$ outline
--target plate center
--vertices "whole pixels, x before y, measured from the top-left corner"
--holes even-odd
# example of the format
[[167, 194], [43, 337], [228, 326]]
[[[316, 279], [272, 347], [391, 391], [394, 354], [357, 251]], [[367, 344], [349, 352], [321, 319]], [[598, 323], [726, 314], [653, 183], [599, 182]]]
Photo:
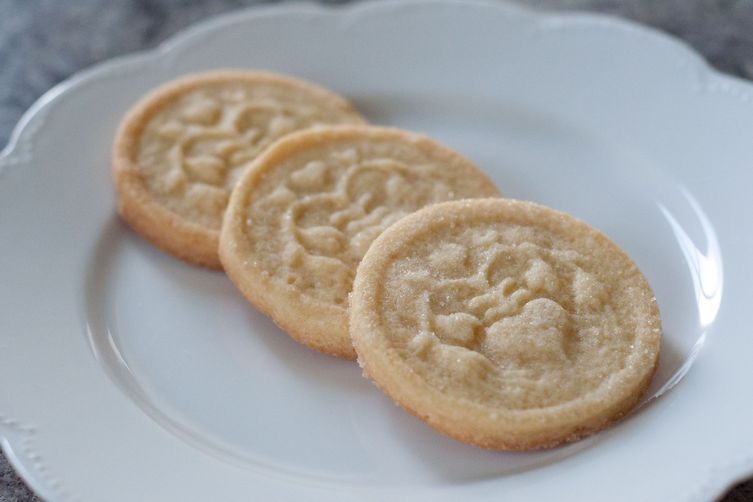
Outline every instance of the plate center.
[[[530, 453], [494, 453], [466, 446], [441, 436], [403, 412], [364, 379], [356, 364], [315, 353], [295, 343], [268, 319], [249, 306], [222, 273], [193, 268], [152, 248], [113, 218], [97, 248], [88, 279], [87, 304], [93, 350], [111, 377], [141, 408], [164, 427], [212, 455], [246, 466], [341, 481], [407, 483], [464, 482], [510, 474], [555, 462], [597, 443], [601, 435], [558, 449]], [[358, 103], [375, 121], [428, 132], [472, 158], [492, 177], [506, 196], [534, 200], [576, 215], [610, 235], [637, 262], [657, 294], [665, 331], [660, 366], [646, 401], [676, 384], [689, 368], [715, 318], [721, 296], [722, 276], [720, 252], [712, 227], [690, 193], [639, 155], [530, 111], [496, 105], [385, 96]], [[453, 117], [438, 124], [436, 116]]]

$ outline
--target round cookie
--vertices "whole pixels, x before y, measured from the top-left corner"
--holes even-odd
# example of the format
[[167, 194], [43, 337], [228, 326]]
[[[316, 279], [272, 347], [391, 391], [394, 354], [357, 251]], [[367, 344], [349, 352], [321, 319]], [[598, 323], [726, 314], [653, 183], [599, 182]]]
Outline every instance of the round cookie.
[[340, 357], [356, 358], [348, 332], [347, 303], [357, 265], [373, 240], [388, 226], [402, 217], [428, 204], [454, 199], [497, 196], [498, 192], [492, 182], [471, 162], [427, 137], [395, 129], [360, 126], [343, 126], [313, 129], [287, 136], [266, 150], [243, 175], [232, 195], [223, 223], [220, 241], [220, 255], [225, 272], [251, 303], [267, 314], [295, 339], [311, 348]]
[[158, 247], [192, 264], [221, 268], [217, 252], [220, 226], [231, 190], [243, 169], [270, 144], [286, 134], [316, 125], [365, 123], [361, 117], [347, 101], [331, 92], [305, 81], [265, 72], [227, 70], [190, 75], [171, 82], [148, 94], [129, 111], [121, 123], [114, 142], [112, 164], [119, 213], [130, 226]]
[[441, 432], [460, 441], [492, 449], [519, 450], [549, 447], [576, 439], [603, 428], [626, 414], [637, 402], [650, 383], [658, 361], [662, 325], [654, 295], [636, 265], [608, 237], [574, 217], [533, 203], [501, 199], [479, 199], [444, 203], [428, 207], [397, 222], [376, 239], [358, 267], [351, 298], [350, 331], [364, 373], [401, 406]]

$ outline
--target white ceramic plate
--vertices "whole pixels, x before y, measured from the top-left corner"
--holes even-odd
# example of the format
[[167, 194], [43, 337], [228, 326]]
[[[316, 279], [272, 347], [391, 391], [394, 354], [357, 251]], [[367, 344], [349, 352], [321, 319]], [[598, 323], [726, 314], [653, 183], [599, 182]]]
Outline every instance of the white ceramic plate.
[[[110, 501], [151, 500], [467, 500], [707, 500], [753, 469], [753, 338], [749, 324], [753, 201], [753, 86], [713, 72], [682, 44], [645, 28], [593, 15], [542, 15], [487, 2], [375, 2], [333, 10], [302, 4], [249, 10], [211, 20], [181, 34], [154, 51], [119, 59], [85, 72], [50, 91], [24, 116], [0, 162], [0, 433], [4, 452], [35, 491], [52, 500]], [[666, 328], [660, 369], [645, 405], [617, 427], [567, 447], [533, 453], [492, 453], [446, 439], [398, 409], [362, 377], [356, 365], [312, 352], [295, 343], [245, 303], [223, 274], [192, 268], [152, 248], [117, 220], [109, 174], [109, 147], [119, 117], [145, 91], [177, 75], [218, 67], [266, 68], [311, 79], [350, 97], [371, 121], [427, 132], [469, 156], [488, 172], [508, 196], [534, 200], [573, 213], [606, 232], [636, 260], [655, 289]]]

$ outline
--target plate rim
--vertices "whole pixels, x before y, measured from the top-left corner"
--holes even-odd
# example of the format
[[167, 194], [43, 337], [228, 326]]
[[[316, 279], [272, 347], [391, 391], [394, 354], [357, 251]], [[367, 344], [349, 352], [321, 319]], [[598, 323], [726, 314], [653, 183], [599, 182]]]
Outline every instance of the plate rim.
[[[432, 7], [445, 4], [472, 7], [494, 8], [508, 15], [525, 17], [532, 22], [549, 23], [554, 29], [578, 25], [589, 29], [626, 30], [633, 36], [672, 48], [679, 57], [690, 62], [709, 87], [714, 86], [716, 93], [749, 101], [753, 93], [753, 84], [738, 76], [722, 73], [714, 68], [686, 42], [655, 28], [631, 20], [594, 12], [545, 10], [504, 1], [479, 0], [366, 0], [338, 5], [303, 2], [249, 6], [217, 15], [179, 30], [155, 47], [117, 56], [78, 71], [42, 94], [23, 114], [13, 129], [5, 146], [0, 153], [0, 183], [9, 169], [21, 168], [30, 162], [35, 138], [45, 122], [44, 116], [50, 105], [64, 98], [66, 94], [75, 89], [114, 75], [133, 65], [139, 66], [157, 62], [195, 40], [232, 23], [252, 22], [268, 16], [305, 15], [367, 15], [372, 10]], [[31, 490], [43, 498], [52, 499], [61, 495], [55, 487], [61, 484], [50, 475], [43, 479], [31, 469], [13, 452], [34, 433], [33, 428], [3, 414], [0, 407], [0, 426], [19, 433], [14, 439], [0, 432], [0, 447], [11, 465]], [[753, 455], [748, 454], [729, 461], [726, 466], [710, 466], [706, 477], [698, 480], [688, 496], [692, 500], [721, 495], [731, 487], [753, 474]]]

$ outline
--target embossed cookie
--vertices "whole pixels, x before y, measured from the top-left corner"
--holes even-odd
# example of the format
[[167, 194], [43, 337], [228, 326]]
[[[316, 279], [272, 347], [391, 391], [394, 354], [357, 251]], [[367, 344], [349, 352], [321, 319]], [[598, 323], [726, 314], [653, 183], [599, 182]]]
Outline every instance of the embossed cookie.
[[143, 98], [125, 117], [115, 139], [112, 164], [120, 214], [127, 223], [158, 247], [190, 263], [215, 268], [220, 267], [217, 251], [221, 220], [232, 189], [242, 169], [257, 157], [269, 144], [286, 134], [316, 125], [363, 123], [363, 119], [344, 99], [322, 88], [303, 81], [270, 73], [245, 71], [219, 71], [188, 76], [169, 83]]
[[519, 450], [554, 446], [602, 429], [628, 412], [648, 387], [658, 361], [661, 332], [659, 311], [652, 291], [636, 265], [605, 235], [575, 218], [533, 203], [500, 199], [447, 202], [426, 208], [397, 222], [377, 238], [358, 267], [351, 298], [350, 331], [364, 373], [401, 406], [445, 434], [465, 442], [492, 449]]
[[357, 265], [373, 240], [392, 223], [427, 204], [459, 198], [497, 196], [498, 191], [487, 177], [467, 159], [423, 136], [399, 130], [374, 127], [341, 126], [306, 131], [285, 137], [266, 150], [244, 174], [232, 194], [221, 232], [220, 255], [226, 273], [250, 302], [266, 313], [295, 339], [314, 349], [342, 357], [355, 358], [347, 327], [347, 303]]

